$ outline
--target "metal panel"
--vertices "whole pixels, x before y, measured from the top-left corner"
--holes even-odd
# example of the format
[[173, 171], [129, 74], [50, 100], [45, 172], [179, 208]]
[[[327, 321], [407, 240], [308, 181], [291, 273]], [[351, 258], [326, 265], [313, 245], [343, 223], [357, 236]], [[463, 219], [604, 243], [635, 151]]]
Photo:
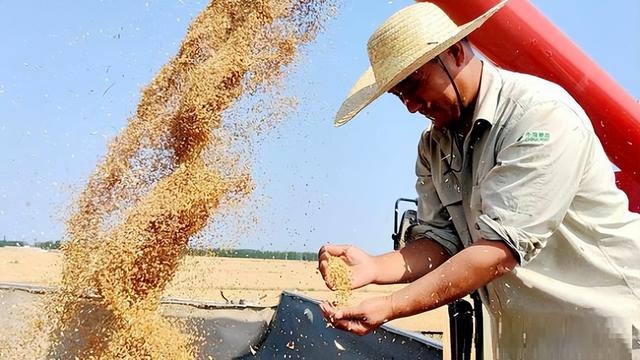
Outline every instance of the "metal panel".
[[[181, 319], [187, 331], [200, 335], [196, 344], [200, 359], [309, 359], [442, 359], [442, 347], [440, 343], [429, 339], [421, 335], [403, 331], [387, 326], [365, 336], [359, 336], [343, 331], [327, 327], [316, 300], [283, 291], [277, 310], [256, 305], [242, 305], [180, 299], [162, 299], [161, 311], [166, 316]], [[6, 340], [24, 336], [37, 307], [42, 306], [43, 295], [52, 292], [54, 288], [12, 283], [0, 283], [0, 335]], [[64, 358], [83, 357], [76, 349], [82, 349], [87, 335], [95, 330], [95, 325], [103, 321], [108, 312], [95, 304], [90, 297], [81, 301], [91, 309], [83, 319], [77, 319], [76, 331], [68, 333], [57, 346], [52, 346], [46, 337], [39, 337], [34, 345], [48, 353], [47, 358]]]
[[327, 326], [317, 301], [300, 295], [283, 292], [274, 318], [271, 322], [267, 337], [255, 355], [250, 355], [240, 358], [244, 360], [255, 359], [342, 359], [346, 360], [357, 359], [442, 359], [442, 345], [419, 334], [415, 334], [396, 329], [386, 325], [375, 331], [364, 336], [360, 336]]

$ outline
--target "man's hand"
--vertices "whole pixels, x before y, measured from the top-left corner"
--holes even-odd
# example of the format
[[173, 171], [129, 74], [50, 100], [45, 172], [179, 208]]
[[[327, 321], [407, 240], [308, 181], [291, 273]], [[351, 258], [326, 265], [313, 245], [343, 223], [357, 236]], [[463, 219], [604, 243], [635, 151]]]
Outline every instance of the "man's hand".
[[393, 313], [391, 296], [378, 297], [365, 300], [355, 307], [350, 307], [339, 309], [326, 302], [321, 303], [320, 306], [323, 312], [325, 319], [331, 323], [336, 328], [352, 332], [358, 335], [364, 335], [376, 329], [385, 323], [391, 320]]
[[352, 289], [356, 289], [374, 282], [376, 278], [378, 270], [374, 258], [358, 248], [350, 245], [326, 245], [321, 248], [318, 255], [319, 267], [320, 272], [328, 288], [334, 291], [334, 285], [328, 281], [327, 270], [329, 256], [335, 256], [340, 258], [346, 263], [350, 270], [351, 274], [351, 283]]

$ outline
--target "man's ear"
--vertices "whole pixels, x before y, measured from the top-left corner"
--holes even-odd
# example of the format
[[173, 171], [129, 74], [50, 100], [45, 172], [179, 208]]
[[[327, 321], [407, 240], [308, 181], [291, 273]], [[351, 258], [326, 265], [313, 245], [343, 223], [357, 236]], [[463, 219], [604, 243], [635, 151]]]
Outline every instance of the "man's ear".
[[456, 67], [460, 67], [466, 62], [468, 54], [467, 50], [461, 41], [453, 45], [447, 50], [447, 54], [450, 56], [455, 63]]

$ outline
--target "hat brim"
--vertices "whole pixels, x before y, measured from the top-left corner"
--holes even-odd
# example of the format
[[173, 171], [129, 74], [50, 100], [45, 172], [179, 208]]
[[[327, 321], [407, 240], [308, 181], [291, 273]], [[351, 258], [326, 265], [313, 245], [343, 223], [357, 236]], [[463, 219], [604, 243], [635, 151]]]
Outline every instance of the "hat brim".
[[377, 83], [373, 70], [370, 66], [351, 89], [346, 99], [342, 104], [336, 115], [334, 125], [337, 127], [342, 126], [354, 117], [367, 106], [383, 94], [388, 91], [412, 73], [462, 39], [478, 28], [489, 18], [505, 5], [508, 0], [504, 0], [495, 6], [476, 19], [458, 27], [456, 32], [451, 34], [448, 39], [427, 50], [408, 66], [401, 71], [384, 84]]

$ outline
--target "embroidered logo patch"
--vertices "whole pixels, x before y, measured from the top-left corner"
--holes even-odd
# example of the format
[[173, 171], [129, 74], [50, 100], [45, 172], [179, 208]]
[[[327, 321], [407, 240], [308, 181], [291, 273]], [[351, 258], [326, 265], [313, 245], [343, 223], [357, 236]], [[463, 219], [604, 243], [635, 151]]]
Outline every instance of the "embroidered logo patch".
[[529, 131], [531, 132], [526, 132], [519, 140], [519, 141], [530, 142], [546, 142], [550, 140], [550, 133], [545, 131]]

